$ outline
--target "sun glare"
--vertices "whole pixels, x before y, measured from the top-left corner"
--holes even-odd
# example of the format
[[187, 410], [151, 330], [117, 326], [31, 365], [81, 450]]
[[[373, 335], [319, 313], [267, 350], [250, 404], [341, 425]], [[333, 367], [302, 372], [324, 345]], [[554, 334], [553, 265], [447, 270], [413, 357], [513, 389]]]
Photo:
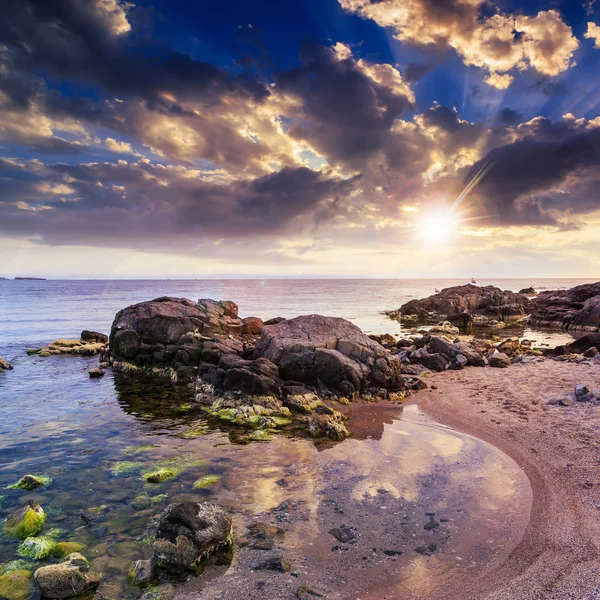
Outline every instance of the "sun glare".
[[429, 243], [441, 244], [449, 242], [456, 233], [458, 224], [456, 217], [447, 209], [430, 210], [421, 216], [418, 222], [417, 226], [420, 236]]

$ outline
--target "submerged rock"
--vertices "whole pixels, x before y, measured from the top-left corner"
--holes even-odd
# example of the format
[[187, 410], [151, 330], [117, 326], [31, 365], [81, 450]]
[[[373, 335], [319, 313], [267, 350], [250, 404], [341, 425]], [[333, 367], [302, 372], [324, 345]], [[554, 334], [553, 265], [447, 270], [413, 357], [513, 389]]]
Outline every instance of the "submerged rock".
[[5, 370], [12, 370], [13, 368], [13, 366], [5, 360], [4, 359], [0, 357], [0, 372], [1, 372]]
[[134, 585], [142, 587], [148, 585], [154, 581], [156, 577], [156, 560], [154, 557], [147, 560], [139, 560], [132, 562], [131, 566], [128, 573], [128, 582], [130, 585]]
[[0, 576], [0, 598], [7, 600], [29, 600], [32, 596], [34, 592], [32, 581], [32, 575], [30, 571], [26, 570], [14, 570]]
[[220, 507], [211, 503], [186, 502], [168, 505], [161, 515], [155, 541], [153, 547], [159, 565], [179, 573], [195, 567], [202, 559], [215, 552], [230, 545], [233, 540], [232, 518]]
[[43, 476], [36, 476], [28, 474], [22, 477], [19, 481], [7, 487], [11, 489], [20, 489], [24, 490], [31, 491], [48, 484], [51, 481], [49, 477]]
[[63, 561], [58, 564], [41, 567], [34, 572], [34, 579], [44, 598], [55, 599], [71, 598], [96, 587], [100, 581], [98, 574], [91, 570], [88, 562], [80, 553], [72, 553]]
[[88, 371], [90, 379], [91, 378], [102, 378], [105, 374], [102, 368], [96, 367], [97, 368], [93, 368]]
[[43, 528], [46, 518], [46, 514], [40, 505], [34, 501], [29, 501], [24, 505], [18, 509], [8, 517], [5, 523], [4, 530], [7, 535], [24, 540], [29, 537], [33, 537], [39, 534]]

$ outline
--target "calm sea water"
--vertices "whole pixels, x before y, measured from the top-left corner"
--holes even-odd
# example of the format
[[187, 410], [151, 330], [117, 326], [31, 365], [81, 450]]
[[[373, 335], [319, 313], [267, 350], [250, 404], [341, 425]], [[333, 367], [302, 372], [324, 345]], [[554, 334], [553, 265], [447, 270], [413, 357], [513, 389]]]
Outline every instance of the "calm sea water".
[[[87, 371], [97, 364], [98, 358], [28, 356], [25, 350], [61, 338], [76, 338], [84, 328], [108, 333], [114, 314], [124, 306], [164, 295], [197, 298], [231, 299], [239, 304], [241, 316], [288, 317], [312, 312], [348, 318], [366, 331], [400, 333], [400, 324], [388, 320], [382, 313], [416, 297], [428, 296], [436, 289], [462, 283], [455, 280], [302, 280], [196, 281], [0, 281], [0, 355], [14, 364], [15, 370], [0, 374], [0, 513], [3, 518], [29, 497], [40, 501], [48, 513], [46, 531], [57, 530], [57, 540], [82, 542], [94, 568], [104, 573], [103, 592], [105, 598], [136, 598], [139, 591], [124, 584], [130, 561], [150, 556], [149, 540], [159, 511], [170, 501], [212, 499], [232, 509], [238, 520], [271, 508], [290, 494], [275, 484], [285, 472], [297, 490], [305, 492], [304, 481], [330, 481], [332, 465], [342, 465], [337, 471], [340, 485], [356, 485], [358, 490], [379, 485], [376, 476], [394, 464], [396, 455], [404, 458], [405, 469], [399, 464], [390, 470], [389, 488], [410, 495], [411, 514], [421, 515], [433, 505], [446, 506], [448, 498], [464, 507], [472, 525], [487, 539], [496, 539], [505, 519], [519, 518], [528, 510], [526, 489], [517, 516], [501, 493], [492, 507], [478, 505], [483, 483], [494, 493], [520, 478], [518, 466], [496, 450], [455, 432], [446, 436], [429, 425], [395, 420], [378, 423], [369, 439], [352, 439], [319, 453], [311, 440], [279, 437], [265, 444], [244, 445], [244, 432], [208, 421], [186, 388], [176, 388], [108, 372], [102, 380], [90, 380]], [[457, 531], [443, 541], [436, 572], [448, 576], [460, 570], [451, 551], [459, 548], [469, 565], [480, 564], [506, 547], [484, 548], [481, 541]], [[538, 289], [570, 287], [583, 281], [567, 280], [499, 280], [478, 282], [515, 290], [532, 285]], [[0, 534], [0, 563], [6, 569], [20, 567], [35, 569], [39, 562], [18, 562], [18, 542]], [[52, 484], [32, 494], [5, 488], [26, 473], [51, 476]], [[140, 476], [143, 471], [167, 464], [177, 467], [181, 474], [165, 484], [149, 485]], [[432, 497], [429, 482], [433, 476], [462, 482], [458, 488], [449, 487], [438, 497]], [[209, 474], [222, 478], [209, 489], [193, 489], [194, 480]], [[414, 480], [414, 461], [409, 459], [413, 446], [417, 455], [431, 457]], [[362, 456], [369, 451], [369, 470], [353, 464], [349, 456]], [[502, 468], [481, 468], [485, 456], [485, 464], [503, 464]], [[95, 519], [89, 526], [82, 521], [81, 514]], [[407, 566], [414, 558], [408, 547], [406, 555]], [[453, 447], [453, 461], [448, 460], [448, 448]], [[420, 527], [411, 521], [406, 527]]]
[[[115, 313], [128, 305], [166, 295], [193, 299], [210, 298], [217, 300], [232, 300], [239, 305], [241, 316], [257, 316], [265, 319], [279, 316], [287, 318], [314, 313], [348, 318], [368, 333], [398, 332], [399, 325], [388, 320], [382, 312], [397, 308], [408, 300], [433, 294], [434, 290], [467, 282], [454, 279], [406, 280], [265, 280], [145, 280], [41, 281], [0, 281], [0, 357], [13, 358], [13, 348], [22, 345], [34, 346], [59, 338], [75, 338], [83, 328], [108, 332]], [[531, 285], [538, 290], [569, 288], [589, 281], [570, 279], [496, 279], [478, 281], [478, 285], [495, 285], [501, 288], [515, 291]]]

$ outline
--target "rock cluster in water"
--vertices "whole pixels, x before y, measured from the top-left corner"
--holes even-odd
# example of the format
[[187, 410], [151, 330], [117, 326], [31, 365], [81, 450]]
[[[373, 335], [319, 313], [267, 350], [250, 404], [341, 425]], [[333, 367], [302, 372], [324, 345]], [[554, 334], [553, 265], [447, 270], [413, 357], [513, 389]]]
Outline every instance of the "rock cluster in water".
[[472, 284], [467, 284], [443, 289], [442, 291], [424, 299], [410, 301], [401, 306], [398, 310], [389, 312], [390, 317], [407, 323], [448, 321], [454, 325], [460, 327], [475, 326], [500, 328], [506, 323], [521, 323], [523, 319], [532, 309], [532, 303], [529, 297], [525, 294], [504, 291], [494, 286], [479, 286]]
[[342, 440], [347, 434], [341, 414], [325, 404], [326, 399], [348, 400], [359, 394], [395, 399], [402, 399], [407, 386], [401, 372], [401, 360], [345, 319], [315, 315], [303, 316], [288, 320], [278, 318], [264, 323], [255, 316], [240, 320], [236, 303], [163, 297], [128, 307], [117, 314], [111, 328], [110, 351], [104, 358], [116, 369], [131, 372], [141, 371], [169, 376], [176, 383], [196, 381], [197, 398], [214, 417], [240, 425], [273, 428], [289, 423], [292, 412], [302, 416], [308, 429], [313, 435]]
[[447, 288], [427, 298], [408, 301], [397, 310], [387, 313], [391, 317], [407, 324], [434, 323], [445, 320], [460, 328], [475, 327], [503, 328], [507, 325], [523, 325], [527, 323], [532, 326], [596, 332], [600, 331], [600, 282], [573, 287], [568, 290], [548, 291], [537, 293], [532, 287], [523, 289], [518, 293], [502, 290], [493, 286], [479, 286], [471, 284]]

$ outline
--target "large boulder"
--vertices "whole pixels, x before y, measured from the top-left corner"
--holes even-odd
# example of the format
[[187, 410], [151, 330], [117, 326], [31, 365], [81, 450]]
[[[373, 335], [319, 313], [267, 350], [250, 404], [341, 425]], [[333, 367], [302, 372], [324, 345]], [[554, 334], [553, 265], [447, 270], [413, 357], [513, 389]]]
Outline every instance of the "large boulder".
[[34, 579], [44, 598], [57, 599], [72, 598], [96, 587], [100, 581], [99, 575], [90, 569], [88, 561], [79, 553], [71, 553], [63, 562], [38, 568], [34, 574]]
[[567, 290], [550, 291], [542, 292], [533, 301], [533, 309], [529, 322], [531, 326], [560, 328], [564, 329], [596, 332], [600, 331], [600, 282], [581, 285]]
[[593, 333], [585, 335], [571, 343], [568, 347], [570, 352], [577, 354], [582, 354], [591, 348], [598, 350], [600, 350], [600, 333]]
[[446, 320], [457, 326], [468, 326], [472, 321], [473, 316], [480, 317], [479, 324], [483, 318], [491, 321], [514, 322], [525, 316], [531, 309], [531, 300], [525, 295], [503, 290], [493, 286], [479, 286], [472, 284], [444, 288], [441, 292], [424, 299], [412, 300], [401, 306], [399, 310], [388, 313], [392, 318], [401, 318], [412, 317], [421, 321], [435, 321]]
[[254, 359], [265, 358], [277, 365], [281, 379], [301, 382], [317, 387], [324, 387], [347, 396], [372, 388], [384, 388], [390, 390], [405, 389], [401, 374], [401, 362], [378, 343], [370, 338], [352, 323], [340, 318], [308, 315], [265, 326], [254, 350]]
[[221, 507], [211, 503], [185, 502], [170, 504], [162, 512], [153, 548], [159, 565], [176, 572], [183, 572], [194, 567], [204, 558], [213, 553], [230, 545], [233, 539], [232, 519]]

